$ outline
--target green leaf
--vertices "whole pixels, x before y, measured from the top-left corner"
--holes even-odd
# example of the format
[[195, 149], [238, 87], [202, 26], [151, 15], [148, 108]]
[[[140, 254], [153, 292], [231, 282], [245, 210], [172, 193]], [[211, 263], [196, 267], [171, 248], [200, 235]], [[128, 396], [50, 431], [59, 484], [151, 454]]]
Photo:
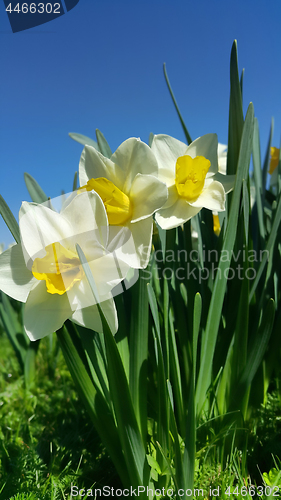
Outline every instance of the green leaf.
[[253, 146], [253, 158], [254, 174], [256, 193], [256, 198], [258, 218], [259, 229], [258, 236], [261, 241], [259, 247], [263, 248], [264, 246], [265, 233], [264, 218], [264, 209], [263, 202], [264, 198], [265, 186], [263, 183], [262, 176], [260, 149], [259, 130], [258, 121], [256, 117], [254, 123]]
[[84, 271], [96, 301], [103, 326], [107, 360], [109, 388], [113, 403], [116, 420], [118, 427], [118, 432], [127, 467], [127, 473], [133, 487], [145, 484], [149, 472], [146, 457], [145, 450], [134, 411], [127, 378], [115, 340], [102, 309], [102, 305], [99, 303], [97, 289], [88, 263], [83, 252], [77, 243], [76, 249]]
[[88, 362], [91, 373], [95, 387], [103, 394], [109, 406], [109, 408], [111, 404], [111, 400], [109, 392], [105, 361], [101, 347], [98, 341], [99, 337], [97, 333], [85, 328], [81, 327], [77, 324], [76, 328], [78, 331], [85, 351], [88, 359]]
[[240, 85], [241, 95], [243, 99], [243, 91], [244, 75], [244, 68], [241, 73], [240, 81]]
[[274, 121], [272, 117], [270, 131], [267, 146], [264, 163], [263, 162], [262, 179], [263, 186], [266, 186], [266, 182], [268, 171], [269, 162], [270, 158], [270, 150], [272, 142], [274, 127]]
[[24, 368], [24, 375], [26, 387], [29, 389], [33, 386], [36, 379], [36, 356], [39, 346], [40, 342], [40, 338], [39, 340], [31, 342], [30, 343], [27, 350], [25, 359]]
[[[157, 303], [154, 291], [150, 284], [147, 285], [148, 293], [149, 303], [154, 321], [156, 333], [156, 344], [155, 342], [157, 365], [157, 386], [158, 402], [157, 435], [157, 439], [165, 453], [168, 454], [169, 444], [169, 413], [168, 415], [169, 407], [169, 397], [167, 388], [162, 347], [161, 342], [161, 337], [159, 317]], [[158, 461], [163, 470], [163, 458], [158, 452]]]
[[119, 327], [117, 332], [115, 338], [117, 345], [122, 361], [127, 378], [128, 381], [129, 379], [130, 353], [129, 348], [129, 344], [128, 333], [130, 325], [130, 318], [128, 314], [128, 308], [126, 300], [128, 296], [124, 297], [124, 293], [117, 295], [114, 298], [117, 311], [118, 321]]
[[250, 385], [261, 363], [265, 353], [271, 333], [273, 325], [275, 313], [275, 302], [271, 299], [268, 303], [266, 308], [263, 314], [261, 323], [249, 349], [249, 352], [247, 358], [247, 362], [236, 387], [236, 391], [233, 395], [232, 404], [230, 410], [236, 408], [236, 403], [241, 398], [241, 394], [245, 394], [245, 392]]
[[114, 419], [103, 396], [95, 387], [90, 376], [90, 372], [86, 362], [86, 358], [79, 338], [73, 326], [69, 321], [56, 333], [69, 370], [76, 385], [80, 396], [97, 430], [112, 459], [118, 473], [124, 485], [130, 485], [127, 469], [122, 450], [122, 447]]
[[194, 302], [193, 321], [193, 371], [194, 385], [195, 383], [196, 370], [197, 348], [199, 331], [201, 318], [202, 306], [202, 301], [200, 293], [196, 293]]
[[248, 247], [249, 226], [250, 203], [248, 187], [247, 182], [244, 178], [242, 185], [242, 189], [243, 209], [244, 222], [245, 238], [245, 242]]
[[[281, 220], [281, 197], [279, 200], [276, 211], [272, 227], [265, 249], [262, 260], [260, 264], [252, 287], [249, 296], [249, 303], [252, 299], [262, 274], [267, 262], [271, 263], [272, 258], [272, 254], [278, 232], [278, 230]], [[268, 257], [269, 254], [269, 259]]]
[[120, 439], [131, 483], [134, 487], [145, 484], [148, 471], [147, 466], [145, 451], [133, 407], [126, 375], [116, 343], [104, 317], [102, 317], [102, 310], [100, 309], [103, 325], [108, 366], [108, 373], [109, 385], [119, 432]]
[[157, 303], [154, 291], [150, 284], [148, 284], [147, 287], [149, 302], [150, 307], [154, 321], [155, 326], [158, 337], [160, 338], [160, 326], [158, 310]]
[[130, 357], [129, 380], [130, 391], [135, 412], [144, 443], [146, 446], [147, 428], [147, 370], [148, 348], [148, 336], [149, 314], [147, 286], [150, 280], [146, 278], [148, 271], [140, 270], [139, 274], [139, 278], [136, 284], [131, 288], [131, 316], [130, 335], [129, 339], [130, 345]]
[[164, 62], [163, 68], [165, 79], [171, 96], [175, 107], [182, 126], [186, 139], [188, 144], [191, 144], [192, 140], [184, 122], [184, 121], [180, 112], [175, 98], [169, 81], [166, 69], [166, 65]]
[[153, 141], [154, 135], [152, 132], [149, 134], [149, 139], [148, 144], [150, 148], [151, 146]]
[[1, 195], [0, 196], [0, 213], [3, 219], [11, 233], [17, 243], [20, 243], [20, 233], [19, 226], [15, 218], [7, 204]]
[[186, 470], [184, 470], [184, 466], [182, 454], [180, 445], [180, 441], [177, 426], [173, 409], [172, 401], [170, 397], [170, 429], [173, 436], [174, 441], [173, 446], [174, 444], [175, 460], [175, 474], [171, 469], [171, 475], [175, 483], [176, 488], [179, 492], [180, 487], [181, 488], [186, 491]]
[[99, 130], [100, 129], [96, 129], [96, 134], [98, 146], [100, 151], [105, 157], [109, 158], [112, 156], [112, 152], [104, 136]]
[[195, 408], [194, 385], [193, 378], [190, 383], [190, 389], [188, 405], [188, 411], [186, 419], [186, 434], [184, 455], [183, 464], [183, 469], [185, 473], [185, 483], [187, 488], [193, 490], [194, 482], [195, 465], [196, 447], [196, 421]]
[[178, 354], [176, 339], [173, 322], [172, 311], [170, 308], [169, 313], [170, 342], [169, 345], [170, 358], [171, 366], [171, 377], [175, 401], [175, 405], [178, 410], [179, 418], [180, 422], [179, 429], [183, 436], [185, 431], [184, 409], [182, 391], [181, 372]]
[[68, 135], [74, 140], [79, 143], [85, 146], [87, 146], [85, 145], [93, 147], [98, 151], [99, 151], [99, 147], [97, 143], [97, 142], [90, 138], [81, 134], [73, 133], [69, 133]]
[[25, 183], [31, 198], [33, 202], [38, 203], [43, 203], [47, 201], [48, 199], [47, 195], [44, 192], [35, 179], [29, 174], [25, 172], [24, 177]]
[[237, 41], [235, 40], [232, 46], [230, 64], [230, 92], [229, 115], [228, 147], [227, 160], [227, 174], [232, 175], [236, 173], [239, 152], [244, 120], [243, 117], [243, 110], [241, 88], [239, 79], [237, 49]]
[[[211, 382], [210, 378], [216, 341], [220, 322], [224, 297], [227, 281], [227, 269], [229, 268], [237, 230], [238, 217], [243, 179], [247, 179], [252, 147], [254, 111], [252, 103], [250, 103], [247, 113], [242, 136], [235, 184], [223, 246], [222, 250], [223, 260], [221, 257], [219, 262], [210, 303], [203, 345], [202, 344], [201, 360], [196, 391], [196, 401], [197, 415], [199, 415], [205, 402], [207, 389]], [[228, 259], [224, 258], [227, 254]]]
[[149, 455], [146, 455], [148, 463], [152, 469], [153, 468], [160, 476], [161, 474], [161, 469], [158, 463], [153, 456]]
[[0, 294], [1, 298], [0, 307], [0, 317], [2, 321], [7, 335], [13, 347], [14, 351], [19, 363], [22, 372], [24, 372], [24, 368], [26, 353], [28, 348], [29, 342], [27, 335], [23, 332], [23, 328], [18, 319], [18, 315], [11, 303], [11, 299], [5, 294], [1, 290]]
[[77, 170], [74, 175], [73, 186], [73, 191], [76, 191], [77, 189], [77, 181], [78, 175]]

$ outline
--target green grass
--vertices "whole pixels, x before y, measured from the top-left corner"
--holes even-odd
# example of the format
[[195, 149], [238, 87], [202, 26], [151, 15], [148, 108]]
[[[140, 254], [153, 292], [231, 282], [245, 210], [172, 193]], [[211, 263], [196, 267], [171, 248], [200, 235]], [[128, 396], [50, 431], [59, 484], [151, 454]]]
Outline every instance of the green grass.
[[[48, 358], [48, 339], [42, 339], [36, 359], [36, 379], [32, 390], [26, 390], [18, 361], [6, 335], [2, 333], [0, 337], [1, 362], [0, 367], [0, 500], [50, 500], [70, 498], [71, 482], [81, 488], [101, 488], [105, 485], [122, 489], [118, 476], [93, 427], [79, 399], [61, 353], [57, 357], [55, 361]], [[208, 498], [211, 489], [220, 488], [220, 498], [235, 498], [223, 494], [228, 485], [232, 488], [253, 484], [263, 485], [261, 473], [267, 472], [276, 465], [271, 453], [281, 457], [281, 404], [276, 391], [268, 396], [268, 402], [251, 418], [249, 429], [245, 431], [243, 451], [235, 449], [231, 450], [223, 467], [218, 452], [223, 441], [233, 440], [233, 429], [223, 432], [218, 421], [205, 422], [198, 431], [198, 450], [195, 474], [195, 488], [202, 489]]]

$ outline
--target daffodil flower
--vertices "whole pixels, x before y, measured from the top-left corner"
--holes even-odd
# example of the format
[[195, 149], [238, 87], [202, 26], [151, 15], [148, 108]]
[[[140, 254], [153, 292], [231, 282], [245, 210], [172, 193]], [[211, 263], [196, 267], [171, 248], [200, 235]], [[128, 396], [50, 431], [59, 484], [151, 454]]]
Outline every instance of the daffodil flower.
[[144, 268], [148, 263], [151, 245], [153, 220], [152, 215], [166, 202], [168, 194], [166, 185], [158, 179], [158, 167], [157, 162], [150, 148], [139, 139], [131, 138], [121, 144], [109, 160], [95, 149], [89, 146], [85, 147], [82, 153], [79, 168], [80, 188], [77, 192], [92, 191], [97, 192], [103, 201], [107, 213], [109, 225], [116, 228], [127, 227], [132, 235], [134, 246], [124, 244], [118, 251], [122, 254], [132, 268]]
[[[43, 205], [24, 202], [21, 207], [19, 220], [21, 243], [12, 247], [0, 255], [0, 289], [12, 298], [25, 303], [23, 318], [25, 331], [31, 340], [39, 339], [59, 329], [67, 319], [98, 332], [102, 332], [102, 325], [96, 302], [103, 302], [103, 310], [112, 329], [117, 332], [117, 314], [111, 292], [113, 288], [121, 282], [129, 270], [129, 266], [120, 259], [116, 263], [115, 247], [119, 245], [116, 237], [114, 241], [109, 241], [107, 214], [100, 198], [96, 193], [84, 193], [73, 198], [59, 213]], [[93, 295], [77, 253], [76, 247], [78, 243], [87, 260], [94, 279], [98, 295], [98, 299]]]
[[219, 218], [218, 214], [214, 212], [213, 213], [213, 230], [216, 235], [219, 236], [221, 229]]
[[[227, 165], [227, 146], [223, 144], [219, 143], [218, 144], [218, 171], [222, 174], [226, 175]], [[218, 236], [219, 236], [221, 229], [218, 213], [219, 212], [213, 211], [213, 230], [217, 237]]]
[[271, 174], [271, 176], [277, 167], [279, 162], [279, 157], [280, 151], [279, 149], [275, 147], [271, 147], [270, 150], [270, 157], [269, 174]]
[[218, 143], [216, 134], [207, 134], [192, 142], [189, 146], [167, 135], [156, 135], [153, 140], [151, 148], [158, 162], [159, 169], [158, 178], [168, 185], [168, 199], [164, 206], [155, 214], [156, 222], [164, 229], [170, 229], [179, 226], [194, 216], [204, 207], [213, 211], [218, 212], [225, 210], [225, 195], [233, 189], [235, 177], [224, 175], [218, 171]]

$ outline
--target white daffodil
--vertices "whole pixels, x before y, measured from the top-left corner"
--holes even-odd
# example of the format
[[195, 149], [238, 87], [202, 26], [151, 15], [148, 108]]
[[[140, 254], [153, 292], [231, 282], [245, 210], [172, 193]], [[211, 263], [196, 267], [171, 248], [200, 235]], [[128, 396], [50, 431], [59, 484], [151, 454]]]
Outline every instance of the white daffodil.
[[[59, 329], [68, 318], [80, 325], [101, 332], [102, 326], [96, 302], [103, 302], [102, 308], [113, 331], [117, 331], [117, 315], [111, 291], [127, 274], [129, 266], [120, 260], [116, 261], [114, 250], [123, 241], [109, 241], [107, 214], [100, 198], [96, 193], [84, 193], [72, 199], [60, 213], [42, 205], [24, 202], [20, 211], [20, 225], [21, 244], [17, 244], [0, 255], [0, 289], [15, 299], [25, 303], [23, 319], [25, 331], [31, 340], [39, 339]], [[76, 248], [78, 243], [87, 260], [95, 282], [98, 298], [94, 297], [79, 259]]]
[[92, 147], [86, 146], [83, 150], [79, 166], [80, 192], [93, 190], [97, 192], [104, 202], [110, 227], [125, 227], [129, 229], [134, 243], [134, 249], [129, 245], [123, 245], [120, 250], [132, 268], [144, 268], [148, 263], [151, 245], [153, 220], [152, 215], [166, 202], [168, 194], [166, 185], [158, 179], [158, 166], [154, 155], [149, 147], [139, 139], [131, 138], [121, 144], [109, 160]]
[[233, 189], [235, 177], [224, 175], [218, 171], [218, 143], [216, 134], [207, 134], [192, 142], [189, 146], [167, 135], [156, 135], [153, 140], [151, 148], [158, 162], [159, 170], [158, 176], [160, 180], [166, 183], [168, 187], [168, 199], [164, 206], [156, 212], [155, 217], [158, 224], [164, 229], [170, 229], [179, 226], [194, 216], [204, 207], [216, 212], [225, 211], [225, 195]]

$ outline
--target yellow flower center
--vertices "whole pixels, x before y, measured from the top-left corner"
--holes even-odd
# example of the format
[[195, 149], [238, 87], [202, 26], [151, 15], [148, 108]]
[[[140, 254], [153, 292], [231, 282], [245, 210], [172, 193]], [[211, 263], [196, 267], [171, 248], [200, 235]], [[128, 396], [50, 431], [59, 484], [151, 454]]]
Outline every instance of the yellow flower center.
[[58, 242], [45, 246], [46, 256], [42, 258], [36, 258], [33, 263], [32, 272], [35, 278], [39, 280], [45, 280], [48, 293], [61, 295], [72, 288], [75, 282], [77, 282], [81, 280], [84, 274], [83, 269], [77, 254], [65, 248]]
[[81, 192], [84, 190], [90, 191], [93, 190], [97, 192], [103, 201], [108, 217], [108, 221], [110, 225], [123, 225], [131, 218], [133, 209], [132, 203], [129, 197], [112, 183], [111, 181], [105, 178], [98, 178], [94, 179], [90, 179], [85, 186], [81, 187], [77, 192]]
[[178, 158], [176, 164], [176, 172], [175, 183], [177, 191], [179, 196], [183, 198], [189, 202], [195, 201], [201, 193], [203, 189], [205, 181], [206, 176], [211, 164], [209, 160], [202, 156], [198, 156], [193, 158], [187, 155]]
[[217, 214], [213, 214], [213, 230], [216, 235], [219, 236], [221, 229], [220, 225], [219, 216]]
[[279, 161], [279, 149], [275, 147], [271, 147], [270, 149], [270, 153], [271, 157], [270, 159], [269, 174], [272, 174], [278, 165]]

